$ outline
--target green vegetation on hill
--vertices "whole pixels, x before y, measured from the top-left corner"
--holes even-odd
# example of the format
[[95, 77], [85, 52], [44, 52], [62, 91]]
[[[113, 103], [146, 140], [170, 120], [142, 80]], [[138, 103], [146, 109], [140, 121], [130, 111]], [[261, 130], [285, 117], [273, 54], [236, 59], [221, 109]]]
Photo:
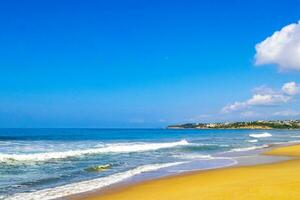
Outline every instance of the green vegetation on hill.
[[300, 120], [278, 120], [268, 121], [260, 120], [258, 121], [240, 122], [236, 122], [216, 123], [190, 123], [175, 125], [171, 125], [166, 128], [173, 129], [299, 129], [300, 127]]

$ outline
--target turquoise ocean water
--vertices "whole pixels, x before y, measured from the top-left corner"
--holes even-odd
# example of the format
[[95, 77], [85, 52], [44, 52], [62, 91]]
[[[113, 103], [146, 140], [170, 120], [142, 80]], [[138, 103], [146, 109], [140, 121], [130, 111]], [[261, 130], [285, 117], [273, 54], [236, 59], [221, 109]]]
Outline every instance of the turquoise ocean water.
[[236, 158], [246, 156], [257, 153], [272, 144], [276, 143], [295, 142], [300, 140], [300, 130], [294, 130], [177, 130], [155, 129], [0, 129], [0, 199], [53, 199], [76, 193], [87, 192], [102, 188], [126, 181], [153, 178], [185, 171], [223, 167], [237, 164]]

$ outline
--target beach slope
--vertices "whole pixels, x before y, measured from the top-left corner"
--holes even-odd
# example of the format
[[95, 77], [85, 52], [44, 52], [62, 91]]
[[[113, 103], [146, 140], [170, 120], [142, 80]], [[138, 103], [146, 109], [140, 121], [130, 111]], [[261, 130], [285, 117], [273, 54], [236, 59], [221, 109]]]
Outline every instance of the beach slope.
[[156, 180], [148, 181], [135, 185], [130, 186], [98, 196], [97, 195], [88, 197], [89, 200], [177, 200], [178, 199], [199, 200], [203, 199], [208, 200], [213, 200], [220, 199], [224, 200], [241, 199], [254, 199], [258, 200], [273, 199], [286, 199], [290, 200], [295, 199], [300, 199], [300, 145], [293, 145], [295, 146], [279, 147], [267, 152], [268, 155], [277, 155], [292, 156], [293, 159], [276, 163], [252, 166], [235, 167], [222, 169], [210, 170], [183, 175], [164, 178]]

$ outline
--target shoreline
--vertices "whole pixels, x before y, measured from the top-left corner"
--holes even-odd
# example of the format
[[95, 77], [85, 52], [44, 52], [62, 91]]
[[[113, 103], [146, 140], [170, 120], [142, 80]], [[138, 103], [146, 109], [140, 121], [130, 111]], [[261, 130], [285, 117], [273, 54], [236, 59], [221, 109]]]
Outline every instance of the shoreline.
[[290, 131], [295, 130], [300, 130], [300, 128], [185, 128], [177, 127], [174, 127], [170, 128], [164, 128], [167, 130], [292, 130]]
[[[110, 186], [109, 187], [81, 194], [69, 196], [67, 199], [77, 199], [96, 200], [127, 199], [134, 199], [138, 194], [143, 195], [143, 194], [147, 195], [147, 192], [151, 192], [148, 194], [159, 194], [163, 191], [152, 188], [158, 184], [160, 188], [172, 189], [172, 185], [184, 184], [194, 189], [192, 182], [198, 182], [203, 184], [203, 181], [197, 176], [201, 176], [205, 177], [209, 175], [219, 174], [220, 173], [227, 176], [228, 171], [242, 171], [246, 169], [266, 168], [275, 166], [280, 165], [284, 165], [287, 163], [299, 161], [299, 168], [300, 170], [300, 143], [288, 144], [282, 144], [272, 145], [260, 154], [258, 156], [265, 156], [268, 158], [272, 157], [275, 159], [267, 162], [258, 163], [254, 161], [254, 163], [249, 162], [249, 158], [244, 158], [246, 163], [242, 164], [238, 164], [219, 168], [207, 169], [183, 172], [177, 174], [144, 180], [129, 182], [125, 182]], [[177, 199], [177, 194], [169, 196], [164, 193], [163, 198], [160, 198], [160, 196], [155, 197], [155, 199], [166, 199], [170, 198], [173, 199]], [[179, 197], [183, 193], [187, 195], [187, 191], [183, 190], [179, 192], [178, 199], [183, 199]], [[144, 191], [143, 187], [150, 186], [152, 189]], [[183, 183], [180, 179], [188, 179]], [[285, 150], [285, 148], [292, 149], [290, 153], [289, 150]], [[214, 184], [212, 182], [212, 187], [214, 187]], [[299, 149], [299, 153], [298, 154], [297, 149]], [[209, 179], [206, 181], [211, 182]], [[190, 198], [189, 196], [184, 198]], [[299, 179], [300, 182], [300, 176]]]

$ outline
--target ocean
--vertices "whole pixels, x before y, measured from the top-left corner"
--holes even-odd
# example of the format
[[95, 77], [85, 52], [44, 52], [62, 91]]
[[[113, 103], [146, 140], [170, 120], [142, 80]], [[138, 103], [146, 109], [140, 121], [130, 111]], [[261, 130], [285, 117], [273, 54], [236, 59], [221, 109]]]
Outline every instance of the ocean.
[[237, 164], [237, 158], [256, 154], [273, 144], [296, 142], [300, 139], [300, 130], [180, 130], [158, 129], [0, 129], [0, 199], [20, 199], [25, 200], [34, 199], [39, 200], [59, 198], [68, 195], [92, 191], [110, 186], [118, 183], [149, 179], [188, 171], [223, 167]]

